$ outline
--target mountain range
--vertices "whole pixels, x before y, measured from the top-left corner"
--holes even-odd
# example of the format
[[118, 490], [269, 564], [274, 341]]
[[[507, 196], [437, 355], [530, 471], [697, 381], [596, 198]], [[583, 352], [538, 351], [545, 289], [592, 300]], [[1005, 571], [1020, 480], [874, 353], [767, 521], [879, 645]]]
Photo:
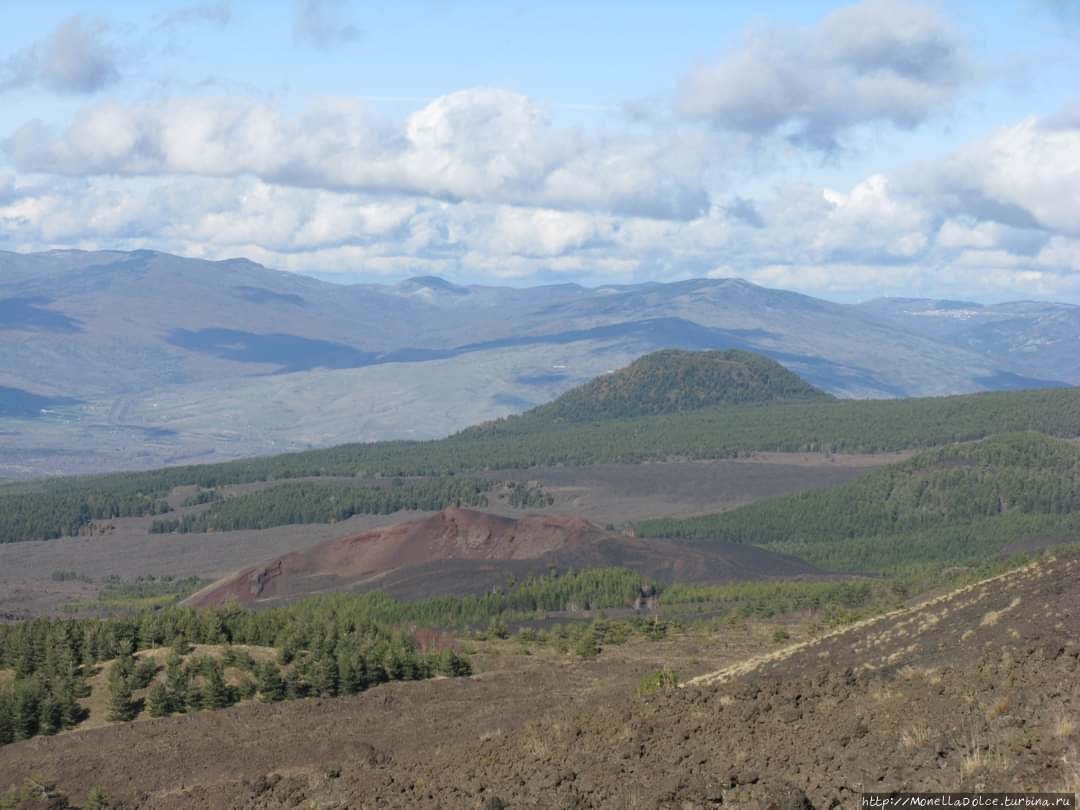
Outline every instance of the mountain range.
[[903, 397], [1080, 384], [1080, 306], [1024, 301], [998, 305], [914, 299], [881, 299], [849, 306], [727, 278], [587, 288], [572, 284], [525, 288], [461, 285], [426, 276], [391, 285], [340, 285], [266, 268], [243, 259], [213, 262], [148, 251], [112, 252], [53, 251], [35, 254], [0, 254], [0, 477], [141, 468], [272, 453], [351, 441], [442, 436], [481, 421], [523, 411], [650, 352], [666, 348], [751, 350], [773, 358], [823, 391], [842, 397]]

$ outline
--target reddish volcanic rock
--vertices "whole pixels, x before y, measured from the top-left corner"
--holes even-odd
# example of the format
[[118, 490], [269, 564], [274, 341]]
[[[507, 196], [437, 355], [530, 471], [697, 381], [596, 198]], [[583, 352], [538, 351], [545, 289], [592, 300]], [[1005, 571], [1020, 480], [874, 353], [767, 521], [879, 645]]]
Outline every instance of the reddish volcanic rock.
[[613, 534], [579, 517], [527, 515], [517, 519], [454, 507], [422, 520], [392, 525], [359, 534], [326, 541], [304, 551], [293, 552], [262, 565], [243, 570], [212, 585], [185, 600], [190, 606], [217, 606], [233, 600], [252, 605], [340, 590], [383, 590], [403, 598], [482, 592], [505, 582], [511, 576], [522, 577], [543, 572], [603, 566], [624, 566], [641, 572], [645, 578], [691, 582], [711, 582], [820, 574], [818, 570], [803, 561], [751, 546], [723, 544], [708, 548], [686, 546]]

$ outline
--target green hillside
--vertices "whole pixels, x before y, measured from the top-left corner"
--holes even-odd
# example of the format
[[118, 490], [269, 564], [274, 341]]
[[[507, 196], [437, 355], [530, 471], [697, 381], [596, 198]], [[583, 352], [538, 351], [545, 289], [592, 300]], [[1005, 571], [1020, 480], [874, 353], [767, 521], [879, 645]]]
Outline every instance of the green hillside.
[[714, 541], [751, 543], [794, 553], [816, 563], [848, 570], [882, 569], [914, 562], [962, 561], [997, 552], [1009, 542], [1027, 536], [1080, 536], [1080, 446], [1030, 432], [997, 436], [975, 443], [957, 444], [919, 454], [908, 461], [878, 470], [846, 485], [764, 501], [725, 513], [687, 519], [656, 519], [638, 524], [641, 535], [705, 542]]
[[[667, 373], [635, 373], [630, 377], [653, 381], [636, 389], [656, 408], [663, 399], [673, 407], [702, 400], [703, 380], [711, 380], [712, 397], [726, 396], [731, 403], [691, 410], [619, 418], [614, 407], [604, 419], [554, 419], [544, 405], [521, 417], [487, 423], [441, 440], [362, 443], [216, 464], [97, 476], [49, 479], [0, 486], [0, 542], [47, 539], [81, 532], [94, 522], [125, 516], [160, 515], [170, 511], [163, 498], [176, 486], [193, 485], [206, 487], [319, 476], [437, 477], [534, 466], [630, 463], [668, 459], [717, 459], [741, 457], [756, 452], [883, 452], [936, 447], [1002, 433], [1031, 430], [1063, 438], [1080, 437], [1080, 388], [1048, 389], [920, 399], [859, 401], [830, 399], [771, 361], [741, 352], [662, 353], [636, 367], [648, 371], [658, 357], [690, 355], [694, 362], [671, 373], [683, 386], [667, 390], [658, 381]], [[610, 402], [623, 402], [631, 388], [620, 382]], [[716, 370], [730, 362], [740, 370]], [[769, 395], [786, 401], [759, 401]], [[594, 390], [597, 381], [576, 391]]]
[[664, 350], [641, 357], [626, 368], [601, 376], [564, 394], [552, 402], [533, 409], [523, 416], [509, 419], [534, 422], [567, 423], [683, 412], [728, 405], [744, 405], [783, 401], [829, 400], [833, 398], [809, 384], [780, 364], [761, 355], [738, 350], [720, 351], [700, 351]]

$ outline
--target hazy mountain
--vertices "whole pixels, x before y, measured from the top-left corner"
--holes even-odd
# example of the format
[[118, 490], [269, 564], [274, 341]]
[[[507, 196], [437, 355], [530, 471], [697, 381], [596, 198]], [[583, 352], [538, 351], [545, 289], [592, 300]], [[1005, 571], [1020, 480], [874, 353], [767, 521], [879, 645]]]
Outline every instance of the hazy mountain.
[[743, 349], [763, 352], [823, 390], [839, 396], [870, 397], [946, 394], [1080, 381], [1080, 309], [1056, 304], [1013, 304], [990, 308], [944, 302], [881, 301], [850, 307], [731, 279], [585, 288], [570, 284], [523, 289], [459, 285], [428, 276], [390, 285], [339, 285], [269, 269], [243, 259], [211, 262], [152, 252], [54, 251], [40, 254], [0, 254], [0, 476], [87, 471], [225, 458], [354, 440], [440, 436], [470, 424], [527, 409], [655, 349]]
[[975, 303], [924, 299], [887, 298], [866, 302], [859, 307], [867, 313], [915, 333], [963, 350], [977, 353], [1006, 371], [1020, 375], [1062, 380], [1075, 384], [1080, 376], [1080, 307], [1068, 304], [1030, 301], [1023, 301], [984, 306]]

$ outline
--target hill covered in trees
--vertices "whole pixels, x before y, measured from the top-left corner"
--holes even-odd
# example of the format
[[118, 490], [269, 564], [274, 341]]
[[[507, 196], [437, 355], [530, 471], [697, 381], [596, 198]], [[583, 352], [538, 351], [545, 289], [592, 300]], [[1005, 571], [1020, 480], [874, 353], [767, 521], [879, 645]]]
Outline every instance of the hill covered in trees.
[[552, 402], [535, 408], [520, 417], [508, 417], [506, 423], [571, 423], [683, 412], [722, 406], [758, 404], [783, 401], [819, 401], [833, 398], [803, 380], [780, 364], [759, 354], [738, 350], [693, 352], [680, 350], [664, 350], [643, 356], [627, 367], [599, 377], [562, 395]]
[[[581, 465], [673, 459], [725, 459], [761, 452], [883, 452], [929, 448], [1006, 432], [1033, 431], [1064, 438], [1080, 437], [1080, 388], [1046, 389], [901, 400], [835, 400], [772, 361], [745, 351], [719, 352], [659, 352], [518, 417], [486, 423], [440, 440], [361, 443], [218, 464], [171, 467], [152, 471], [0, 484], [0, 542], [47, 539], [89, 531], [93, 522], [128, 516], [161, 515], [172, 511], [165, 498], [176, 487], [194, 485], [206, 488], [263, 481], [325, 476], [434, 477], [551, 465]], [[309, 520], [300, 513], [329, 517], [350, 512], [328, 502], [322, 487], [303, 491], [304, 510], [272, 519], [278, 523]], [[420, 501], [439, 494], [441, 507], [457, 503], [483, 505], [478, 492], [475, 500], [454, 494], [463, 484], [435, 481], [410, 485]], [[260, 495], [247, 503], [216, 506], [221, 528], [272, 525], [232, 514], [259, 508]], [[199, 530], [215, 527], [208, 515], [206, 525], [185, 525], [183, 518], [162, 519], [158, 531]], [[352, 511], [381, 511], [382, 493], [366, 492]]]
[[1064, 541], [1080, 539], [1080, 446], [1032, 432], [995, 436], [979, 442], [955, 444], [922, 453], [841, 486], [772, 499], [720, 514], [684, 519], [646, 520], [637, 526], [642, 535], [699, 542], [743, 542], [792, 553], [823, 566], [855, 571], [884, 570], [904, 565], [964, 561], [998, 553], [1011, 541], [1034, 537], [1057, 537]]

